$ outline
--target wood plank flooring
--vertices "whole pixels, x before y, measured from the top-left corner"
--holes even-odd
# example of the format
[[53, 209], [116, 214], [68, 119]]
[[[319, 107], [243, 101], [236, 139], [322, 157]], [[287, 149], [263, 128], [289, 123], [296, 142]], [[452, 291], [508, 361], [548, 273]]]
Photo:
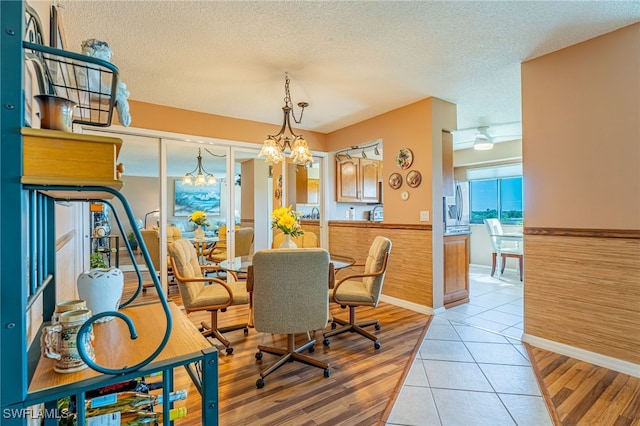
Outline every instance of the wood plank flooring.
[[640, 379], [562, 355], [525, 344], [547, 405], [554, 419], [554, 424], [567, 426], [578, 425], [610, 425], [614, 426], [633, 425], [640, 425]]
[[[330, 347], [323, 346], [321, 330], [314, 335], [317, 341], [313, 356], [330, 364], [331, 374], [329, 378], [325, 378], [321, 369], [298, 363], [288, 363], [267, 377], [264, 389], [257, 389], [255, 383], [262, 368], [270, 365], [278, 358], [265, 353], [261, 362], [255, 360], [257, 344], [287, 347], [283, 336], [262, 335], [251, 328], [246, 338], [241, 330], [225, 333], [235, 349], [233, 355], [226, 355], [223, 346], [215, 339], [210, 340], [219, 350], [219, 400], [220, 424], [225, 426], [240, 425], [369, 425], [384, 424], [427, 329], [431, 317], [381, 302], [378, 308], [358, 309], [358, 320], [378, 318], [383, 328], [377, 333], [383, 346], [376, 352], [371, 341], [353, 333], [348, 333], [332, 337]], [[188, 418], [175, 421], [176, 425], [200, 425], [200, 396], [183, 369], [177, 369], [174, 389], [188, 389], [188, 400], [177, 404], [187, 406]], [[248, 307], [230, 307], [225, 313], [219, 313], [220, 326], [247, 321]], [[135, 273], [125, 273], [125, 296], [132, 291]], [[155, 289], [149, 289], [146, 294], [139, 297], [135, 302], [148, 302], [158, 298]], [[196, 324], [210, 319], [207, 312], [187, 315]], [[347, 319], [348, 311], [332, 305], [331, 314]], [[172, 286], [169, 297], [181, 306], [181, 299], [176, 288]], [[300, 342], [306, 337], [300, 335]]]

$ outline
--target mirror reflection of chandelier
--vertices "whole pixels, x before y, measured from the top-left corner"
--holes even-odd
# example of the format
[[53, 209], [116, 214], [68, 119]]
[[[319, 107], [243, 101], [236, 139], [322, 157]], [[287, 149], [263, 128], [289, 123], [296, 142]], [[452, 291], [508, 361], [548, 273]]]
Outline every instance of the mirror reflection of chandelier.
[[[287, 73], [285, 73], [285, 95], [284, 100], [285, 104], [282, 108], [284, 116], [282, 126], [279, 132], [274, 135], [268, 135], [259, 154], [259, 158], [266, 157], [265, 162], [270, 162], [277, 163], [285, 160], [284, 152], [288, 149], [290, 150], [290, 157], [294, 163], [312, 163], [313, 159], [305, 140], [301, 135], [296, 135], [293, 131], [291, 125], [291, 116], [296, 124], [300, 124], [304, 110], [309, 104], [306, 102], [299, 102], [298, 105], [301, 109], [300, 119], [296, 119], [294, 112], [289, 90], [289, 85], [290, 81]], [[289, 134], [285, 134], [287, 130]]]
[[199, 152], [197, 158], [197, 166], [193, 171], [186, 173], [181, 182], [185, 185], [194, 185], [198, 186], [211, 185], [215, 185], [217, 181], [216, 177], [212, 174], [207, 172], [203, 167], [202, 162], [201, 149], [199, 148]]

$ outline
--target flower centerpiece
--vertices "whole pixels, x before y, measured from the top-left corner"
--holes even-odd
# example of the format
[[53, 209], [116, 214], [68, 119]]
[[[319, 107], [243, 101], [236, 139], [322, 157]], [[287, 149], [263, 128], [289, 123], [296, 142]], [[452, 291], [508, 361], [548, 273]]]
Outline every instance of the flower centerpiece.
[[197, 239], [203, 239], [205, 235], [205, 230], [201, 227], [206, 226], [211, 226], [207, 220], [207, 213], [200, 210], [196, 210], [189, 216], [189, 221], [194, 223], [198, 226], [194, 231], [194, 237]]
[[297, 247], [293, 241], [291, 241], [291, 236], [296, 237], [302, 235], [304, 232], [299, 223], [299, 219], [302, 213], [292, 210], [292, 206], [276, 208], [271, 214], [271, 218], [272, 228], [277, 228], [282, 231], [286, 239], [280, 247], [289, 248], [293, 248]]

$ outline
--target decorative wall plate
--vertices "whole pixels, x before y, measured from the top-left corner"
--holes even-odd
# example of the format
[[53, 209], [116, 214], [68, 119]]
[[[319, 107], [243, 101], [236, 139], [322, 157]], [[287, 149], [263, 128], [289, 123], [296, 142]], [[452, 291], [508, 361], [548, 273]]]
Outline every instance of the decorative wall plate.
[[401, 194], [401, 199], [406, 201], [407, 200], [409, 199], [409, 192], [407, 191], [403, 191]]
[[422, 177], [420, 172], [416, 170], [412, 170], [407, 174], [406, 181], [408, 186], [412, 188], [418, 187], [421, 183]]
[[389, 177], [388, 181], [389, 185], [392, 189], [397, 189], [401, 187], [403, 181], [402, 176], [398, 173], [392, 173]]
[[413, 160], [413, 155], [411, 150], [407, 148], [402, 148], [404, 149], [400, 149], [396, 157], [396, 163], [399, 168], [405, 170], [412, 166]]

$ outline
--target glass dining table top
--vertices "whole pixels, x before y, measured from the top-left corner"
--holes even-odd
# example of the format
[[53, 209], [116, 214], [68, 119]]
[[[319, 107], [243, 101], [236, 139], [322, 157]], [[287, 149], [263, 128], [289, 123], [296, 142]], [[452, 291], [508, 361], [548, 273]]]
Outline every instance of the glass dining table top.
[[[227, 259], [219, 263], [219, 267], [224, 270], [242, 273], [246, 273], [249, 267], [252, 263], [252, 255], [236, 257], [233, 259]], [[348, 256], [336, 254], [330, 254], [330, 260], [334, 265], [334, 269], [337, 270], [351, 266], [355, 263], [355, 259]]]

